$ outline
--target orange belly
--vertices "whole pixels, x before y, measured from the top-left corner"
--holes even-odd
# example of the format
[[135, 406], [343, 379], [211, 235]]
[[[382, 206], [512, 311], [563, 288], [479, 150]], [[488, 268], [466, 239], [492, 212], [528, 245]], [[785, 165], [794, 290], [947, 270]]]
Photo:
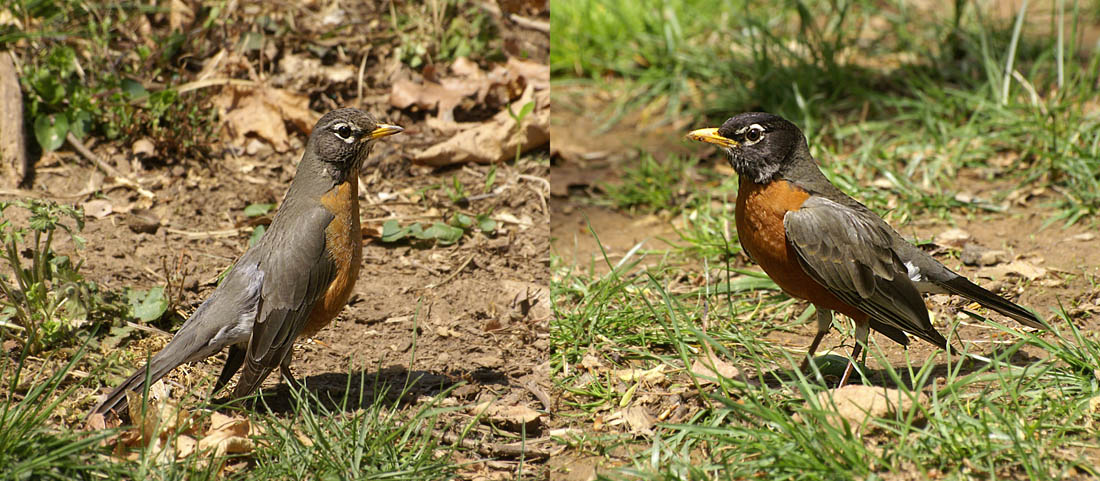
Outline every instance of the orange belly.
[[322, 196], [321, 203], [336, 216], [326, 229], [326, 250], [336, 269], [335, 277], [329, 287], [315, 305], [300, 337], [311, 337], [331, 322], [345, 305], [352, 292], [360, 270], [362, 255], [362, 235], [358, 205], [358, 176], [353, 173], [348, 175], [347, 180]]
[[839, 299], [806, 274], [798, 260], [796, 251], [787, 241], [783, 222], [785, 214], [790, 211], [797, 211], [809, 196], [807, 192], [783, 180], [776, 180], [764, 185], [757, 184], [741, 175], [735, 212], [737, 232], [742, 246], [770, 277], [789, 295], [809, 301], [820, 308], [838, 311], [858, 321], [865, 320], [869, 316]]

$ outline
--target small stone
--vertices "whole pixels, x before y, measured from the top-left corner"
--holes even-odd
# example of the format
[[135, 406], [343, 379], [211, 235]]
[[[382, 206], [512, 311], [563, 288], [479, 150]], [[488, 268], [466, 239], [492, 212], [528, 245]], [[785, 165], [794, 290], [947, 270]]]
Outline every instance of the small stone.
[[152, 141], [147, 138], [141, 138], [134, 142], [131, 148], [135, 157], [143, 158], [152, 157], [155, 152], [155, 147]]
[[971, 234], [964, 230], [957, 228], [952, 228], [937, 234], [934, 238], [934, 242], [939, 245], [956, 248], [961, 248], [967, 244], [972, 238]]
[[971, 242], [966, 244], [961, 254], [960, 258], [965, 265], [974, 266], [991, 266], [1008, 261], [1008, 255], [1005, 251], [989, 249], [976, 243]]

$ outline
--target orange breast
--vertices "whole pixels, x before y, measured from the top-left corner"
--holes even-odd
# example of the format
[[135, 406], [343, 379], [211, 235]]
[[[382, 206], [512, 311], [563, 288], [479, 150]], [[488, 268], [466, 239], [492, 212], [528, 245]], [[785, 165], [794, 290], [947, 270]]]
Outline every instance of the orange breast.
[[341, 184], [322, 196], [321, 203], [336, 216], [326, 229], [326, 247], [329, 255], [336, 267], [335, 277], [329, 287], [317, 302], [300, 336], [304, 338], [312, 336], [332, 321], [344, 306], [353, 290], [360, 268], [362, 256], [362, 239], [358, 203], [358, 175], [349, 174], [345, 183]]
[[764, 185], [757, 184], [741, 175], [735, 212], [738, 235], [742, 246], [778, 286], [791, 296], [807, 300], [821, 308], [835, 310], [858, 320], [867, 319], [867, 315], [837, 298], [805, 273], [792, 246], [787, 241], [783, 221], [785, 214], [790, 211], [797, 211], [809, 196], [807, 192], [783, 180], [776, 180]]

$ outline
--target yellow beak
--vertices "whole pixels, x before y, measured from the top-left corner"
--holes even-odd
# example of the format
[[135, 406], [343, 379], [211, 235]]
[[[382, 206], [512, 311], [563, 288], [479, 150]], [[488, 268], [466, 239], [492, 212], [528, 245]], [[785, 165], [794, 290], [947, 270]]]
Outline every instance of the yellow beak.
[[365, 139], [372, 140], [396, 134], [401, 132], [405, 129], [399, 126], [390, 124], [377, 124], [377, 127]]
[[690, 139], [715, 144], [727, 148], [734, 148], [740, 145], [737, 141], [718, 135], [718, 128], [705, 128], [692, 131], [686, 136]]

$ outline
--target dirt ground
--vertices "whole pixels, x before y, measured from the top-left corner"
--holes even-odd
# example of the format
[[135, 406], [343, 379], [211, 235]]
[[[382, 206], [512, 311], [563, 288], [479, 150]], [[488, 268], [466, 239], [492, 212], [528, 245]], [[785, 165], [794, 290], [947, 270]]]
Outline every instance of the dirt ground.
[[[395, 37], [376, 19], [389, 14], [368, 5], [345, 13], [374, 32], [356, 37], [376, 44], [355, 79], [334, 85], [310, 83], [310, 77], [279, 80], [313, 92], [308, 107], [319, 114], [339, 106], [357, 106], [407, 130], [377, 143], [360, 176], [360, 207], [365, 240], [362, 270], [349, 304], [329, 327], [295, 346], [291, 371], [321, 398], [341, 399], [350, 384], [352, 399], [362, 393], [367, 402], [383, 391], [392, 399], [409, 386], [401, 404], [413, 411], [449, 389], [443, 404], [519, 408], [537, 418], [527, 424], [523, 456], [525, 479], [545, 478], [544, 464], [551, 442], [538, 411], [549, 411], [548, 329], [549, 323], [549, 177], [546, 146], [526, 153], [519, 159], [490, 166], [471, 163], [445, 167], [413, 165], [413, 153], [449, 139], [453, 134], [432, 123], [433, 112], [417, 108], [397, 108], [388, 101], [393, 81], [420, 75], [390, 57]], [[105, 291], [142, 290], [164, 285], [180, 317], [142, 329], [171, 331], [214, 291], [219, 275], [247, 250], [253, 225], [270, 222], [270, 215], [248, 219], [243, 210], [251, 204], [280, 202], [292, 179], [307, 135], [291, 129], [285, 152], [250, 137], [241, 142], [212, 139], [209, 159], [140, 159], [134, 146], [89, 139], [90, 150], [124, 175], [137, 179], [156, 199], [148, 199], [109, 180], [85, 159], [68, 148], [44, 155], [36, 161], [33, 185], [26, 191], [6, 191], [0, 198], [42, 197], [80, 204], [92, 200], [109, 209], [89, 216], [82, 234], [88, 245], [75, 253], [83, 262], [81, 274]], [[511, 479], [520, 463], [520, 450], [510, 448], [521, 433], [515, 425], [494, 422], [492, 416], [466, 436], [458, 462], [463, 479]], [[470, 230], [453, 246], [418, 240], [380, 241], [383, 222], [394, 218], [402, 224], [448, 222], [457, 211], [472, 216], [488, 213], [498, 224], [492, 235]], [[121, 344], [122, 349], [90, 353], [76, 370], [93, 369], [108, 356], [116, 357], [110, 378], [117, 383], [168, 342], [168, 336], [137, 332]], [[546, 63], [549, 35], [504, 21], [499, 25], [503, 54], [521, 50], [532, 61]], [[167, 384], [190, 390], [199, 401], [204, 398], [225, 357], [224, 351], [196, 367], [182, 366], [166, 378]], [[89, 386], [65, 421], [75, 423], [111, 385]], [[261, 388], [274, 408], [287, 405], [289, 394], [279, 375], [272, 375]], [[485, 122], [496, 110], [467, 102], [455, 108], [460, 122]], [[443, 442], [455, 442], [457, 431], [476, 416], [469, 410], [450, 414], [443, 422], [454, 429]], [[323, 12], [297, 11], [307, 25], [320, 24]], [[469, 200], [456, 202], [451, 195], [456, 181], [465, 187]], [[74, 253], [72, 242], [62, 236], [55, 245], [56, 252]], [[519, 12], [544, 22], [549, 13], [530, 9]], [[104, 191], [103, 196], [71, 195], [88, 189]], [[480, 195], [490, 176], [494, 176], [492, 194]], [[267, 50], [291, 56], [290, 47], [281, 46]], [[334, 105], [333, 98], [349, 99], [350, 105]]]
[[[672, 153], [694, 152], [715, 165], [726, 162], [715, 148], [704, 150], [682, 139], [688, 127], [664, 126], [642, 132], [631, 131], [636, 122], [626, 121], [598, 136], [596, 143], [582, 133], [597, 128], [591, 115], [576, 115], [573, 108], [558, 108], [559, 103], [571, 106], [586, 102], [600, 103], [599, 98], [579, 100], [565, 92], [555, 91], [555, 120], [551, 126], [554, 152], [561, 153], [552, 164], [551, 249], [566, 265], [595, 266], [597, 272], [607, 271], [589, 224], [594, 229], [612, 264], [643, 240], [647, 249], [660, 249], [679, 242], [672, 220], [653, 215], [634, 215], [593, 205], [586, 198], [596, 192], [600, 184], [616, 182], [618, 173], [644, 150], [661, 159]], [[1046, 207], [1048, 192], [1013, 205], [1006, 212], [982, 212], [954, 216], [950, 222], [936, 219], [916, 219], [894, 227], [907, 238], [928, 240], [953, 228], [968, 232], [974, 244], [1007, 252], [1003, 263], [1020, 262], [1046, 269], [1046, 274], [1032, 281], [996, 273], [993, 269], [963, 265], [956, 250], [938, 249], [933, 254], [949, 267], [984, 286], [1040, 313], [1045, 319], [1053, 319], [1053, 311], [1064, 305], [1076, 326], [1086, 332], [1100, 330], [1100, 295], [1093, 284], [1100, 275], [1100, 240], [1085, 222], [1064, 229], [1059, 222], [1041, 229], [1052, 214]], [[596, 472], [616, 466], [607, 459], [567, 451], [551, 459], [554, 479], [591, 480]], [[1011, 344], [1010, 336], [992, 327], [966, 318], [960, 323], [951, 342], [969, 344], [970, 351], [989, 356], [1000, 344]], [[918, 361], [936, 353], [934, 345], [915, 339], [907, 350], [883, 337], [876, 336], [890, 365], [904, 367], [907, 357]], [[765, 339], [794, 352], [805, 352], [816, 330], [811, 323], [770, 332]], [[988, 182], [974, 172], [963, 171], [954, 189], [979, 198], [991, 198], [995, 192], [1016, 187], [1010, 182]], [[941, 332], [967, 307], [964, 301], [947, 295], [925, 296]], [[835, 329], [823, 342], [818, 356], [831, 352], [847, 358], [853, 342]], [[1015, 355], [1014, 362], [1025, 362], [1047, 357], [1043, 350], [1027, 346]], [[868, 359], [871, 377], [886, 380], [876, 360]], [[947, 355], [940, 353], [941, 361], [932, 376], [944, 376], [947, 371]], [[734, 261], [734, 267], [760, 269], [743, 255]], [[563, 417], [558, 421], [581, 431], [591, 428]], [[992, 319], [1016, 327], [1012, 320], [992, 313]], [[803, 301], [789, 308], [797, 315], [808, 306]], [[712, 325], [738, 321], [734, 319], [711, 319]], [[684, 402], [690, 412], [703, 407], [690, 402]], [[702, 271], [701, 265], [685, 267], [690, 271]], [[589, 105], [585, 108], [598, 111], [597, 107]]]
[[[348, 306], [333, 324], [295, 348], [292, 370], [315, 393], [341, 398], [350, 373], [353, 388], [365, 389], [367, 401], [384, 389], [394, 396], [412, 379], [411, 398], [423, 401], [464, 381], [449, 397], [459, 404], [494, 403], [543, 409], [541, 397], [550, 389], [547, 366], [549, 309], [548, 286], [549, 217], [545, 165], [529, 156], [517, 164], [497, 166], [497, 185], [507, 185], [498, 195], [471, 202], [467, 208], [457, 208], [442, 189], [427, 190], [420, 202], [407, 201], [418, 191], [437, 184], [450, 186], [454, 177], [466, 185], [483, 185], [490, 166], [431, 169], [413, 166], [402, 158], [403, 138], [395, 136], [371, 155], [378, 165], [362, 176], [361, 212], [367, 236], [360, 278]], [[292, 177], [299, 154], [293, 152], [263, 157], [230, 157], [212, 165], [155, 169], [142, 174], [156, 179], [151, 190], [159, 200], [150, 208], [89, 219], [82, 234], [88, 246], [78, 253], [84, 261], [82, 274], [105, 290], [144, 289], [167, 284], [183, 286], [177, 309], [186, 316], [214, 290], [219, 274], [247, 249], [251, 229], [242, 211], [250, 204], [279, 202]], [[376, 237], [385, 218], [426, 221], [447, 220], [454, 211], [490, 212], [505, 218], [494, 235], [468, 234], [452, 246], [439, 246], [430, 241], [383, 243]], [[36, 184], [46, 196], [79, 191], [99, 175], [72, 154], [61, 153], [42, 159]], [[213, 378], [224, 359], [224, 352], [206, 361], [205, 375], [195, 375], [186, 368], [166, 379], [186, 386]], [[165, 335], [141, 341], [129, 356], [134, 368], [168, 341]], [[136, 200], [132, 190], [118, 189], [105, 194], [112, 205], [125, 206]], [[270, 376], [263, 389], [278, 387], [275, 405], [285, 402], [287, 391], [279, 376]], [[527, 441], [535, 452], [548, 441], [545, 436]], [[119, 155], [110, 145], [99, 150], [108, 159]], [[55, 249], [67, 253], [72, 244], [63, 238]], [[478, 442], [496, 442], [488, 429]], [[358, 386], [359, 374], [365, 374], [368, 386]], [[410, 125], [409, 119], [395, 119], [396, 124]]]

